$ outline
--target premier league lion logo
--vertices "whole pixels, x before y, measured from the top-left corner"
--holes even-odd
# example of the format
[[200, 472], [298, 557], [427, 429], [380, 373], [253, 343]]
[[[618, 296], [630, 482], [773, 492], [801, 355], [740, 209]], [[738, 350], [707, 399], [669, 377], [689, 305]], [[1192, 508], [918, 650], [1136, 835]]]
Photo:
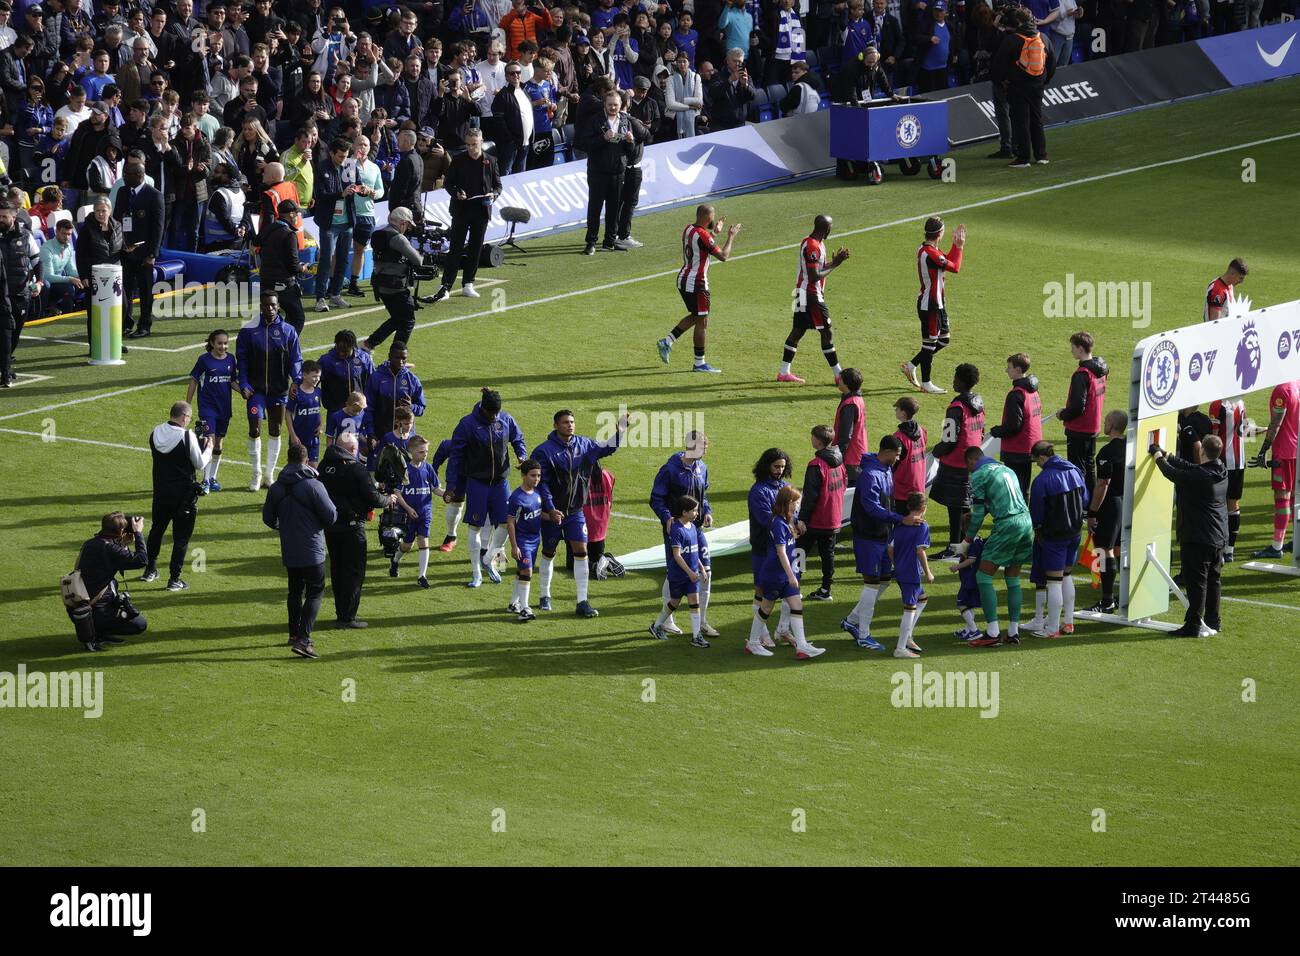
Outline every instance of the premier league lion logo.
[[1250, 322], [1244, 326], [1242, 336], [1238, 346], [1235, 358], [1235, 370], [1242, 391], [1250, 391], [1258, 378], [1262, 363], [1262, 355], [1258, 333], [1254, 323]]

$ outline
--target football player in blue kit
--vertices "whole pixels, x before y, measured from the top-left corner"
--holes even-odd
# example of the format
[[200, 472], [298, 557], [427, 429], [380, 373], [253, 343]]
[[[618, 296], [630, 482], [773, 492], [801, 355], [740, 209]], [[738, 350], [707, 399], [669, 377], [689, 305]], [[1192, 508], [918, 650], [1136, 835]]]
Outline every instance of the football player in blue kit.
[[248, 454], [254, 471], [248, 490], [254, 491], [263, 486], [261, 420], [267, 420], [269, 435], [266, 454], [265, 487], [273, 483], [281, 445], [280, 430], [289, 393], [301, 379], [302, 356], [297, 332], [280, 316], [278, 296], [273, 292], [264, 292], [261, 297], [259, 314], [256, 320], [242, 327], [237, 335], [236, 350], [240, 391], [246, 401], [249, 432]]
[[506, 525], [512, 555], [517, 565], [516, 579], [508, 611], [517, 614], [520, 622], [533, 621], [536, 616], [529, 606], [529, 595], [533, 570], [537, 563], [538, 552], [542, 545], [544, 504], [538, 489], [542, 476], [542, 467], [536, 460], [528, 459], [520, 463], [521, 483], [509, 496]]
[[576, 588], [576, 615], [589, 618], [599, 616], [588, 600], [590, 569], [587, 559], [587, 531], [584, 510], [589, 494], [592, 475], [598, 461], [616, 451], [626, 431], [626, 414], [621, 418], [612, 442], [600, 443], [590, 438], [575, 434], [576, 420], [570, 409], [562, 409], [553, 416], [554, 429], [543, 443], [533, 450], [531, 458], [542, 467], [542, 479], [539, 489], [549, 520], [542, 528], [542, 557], [539, 565], [540, 609], [550, 611], [550, 588], [556, 551], [561, 539], [568, 542], [574, 557], [574, 576]]
[[217, 479], [224, 443], [232, 413], [232, 391], [238, 388], [236, 359], [229, 351], [229, 336], [225, 329], [217, 329], [209, 334], [204, 353], [198, 357], [187, 385], [186, 400], [197, 408], [196, 431], [211, 440], [212, 456], [201, 478], [202, 494], [220, 491], [221, 487]]
[[790, 636], [783, 638], [795, 648], [797, 660], [806, 660], [820, 656], [826, 650], [808, 643], [805, 634], [800, 579], [802, 568], [796, 545], [798, 537], [797, 524], [798, 505], [802, 496], [799, 490], [788, 484], [780, 488], [774, 501], [769, 529], [769, 544], [759, 576], [761, 600], [754, 613], [749, 637], [744, 647], [746, 653], [762, 657], [773, 656], [773, 651], [763, 645], [761, 639], [766, 630], [766, 622], [776, 604], [783, 601], [790, 606]]
[[305, 360], [302, 367], [302, 383], [289, 398], [286, 408], [290, 417], [290, 444], [301, 444], [307, 449], [308, 467], [315, 468], [320, 458], [320, 439], [322, 427], [321, 404], [322, 395], [318, 387], [321, 375], [320, 366], [313, 360]]
[[668, 595], [658, 616], [649, 629], [652, 636], [660, 641], [669, 639], [664, 624], [679, 605], [683, 596], [688, 600], [692, 627], [691, 646], [707, 649], [711, 645], [701, 633], [700, 581], [705, 576], [699, 553], [703, 534], [694, 522], [699, 512], [699, 503], [691, 495], [680, 495], [674, 499], [670, 518], [665, 529], [665, 549]]
[[897, 658], [918, 658], [921, 650], [913, 638], [916, 626], [928, 600], [921, 582], [933, 583], [934, 577], [929, 567], [926, 550], [930, 545], [929, 526], [924, 521], [927, 503], [925, 496], [918, 492], [912, 492], [907, 499], [908, 514], [915, 523], [899, 524], [894, 530], [888, 553], [893, 570], [893, 575], [901, 591], [903, 609], [900, 624], [900, 634], [893, 656]]
[[427, 572], [429, 557], [429, 538], [433, 509], [433, 499], [440, 486], [432, 464], [427, 460], [429, 442], [421, 436], [413, 436], [406, 447], [410, 457], [404, 480], [395, 493], [397, 502], [408, 515], [402, 541], [390, 562], [389, 577], [397, 577], [400, 559], [414, 547], [418, 549], [418, 586], [428, 588]]

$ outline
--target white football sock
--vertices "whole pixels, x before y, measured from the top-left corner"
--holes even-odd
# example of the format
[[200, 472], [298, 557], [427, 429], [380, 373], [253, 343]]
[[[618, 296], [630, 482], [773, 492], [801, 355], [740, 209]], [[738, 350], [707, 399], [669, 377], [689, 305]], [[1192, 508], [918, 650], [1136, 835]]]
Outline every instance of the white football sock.
[[248, 441], [248, 452], [249, 462], [254, 473], [261, 474], [262, 470], [261, 450], [262, 446], [261, 437], [256, 438], [250, 438]]
[[699, 608], [695, 607], [690, 609], [690, 618], [691, 622], [692, 636], [696, 638], [700, 637], [700, 632], [702, 616]]
[[587, 600], [590, 575], [590, 567], [586, 556], [579, 557], [575, 556], [574, 565], [574, 576], [576, 588], [576, 601], [580, 603]]
[[268, 478], [274, 475], [280, 452], [282, 438], [278, 437], [269, 437], [267, 441], [267, 459], [265, 472]]
[[479, 555], [480, 547], [480, 534], [486, 528], [475, 528], [471, 526], [468, 545], [468, 551], [472, 572], [471, 581], [482, 582], [482, 568]]
[[504, 524], [492, 528], [490, 536], [484, 535], [484, 539], [488, 541], [486, 560], [490, 562], [499, 551], [503, 551], [505, 543], [508, 541], [508, 529]]
[[511, 603], [517, 605], [518, 605], [522, 581], [516, 577], [512, 585]]
[[429, 558], [429, 547], [424, 547], [418, 549], [418, 573], [420, 577], [426, 577], [428, 568]]
[[779, 374], [783, 374], [783, 375], [791, 373], [791, 362], [782, 362], [780, 365]]
[[711, 593], [711, 573], [705, 573], [702, 571], [700, 576], [699, 587], [699, 602], [700, 616], [702, 621], [707, 621], [707, 611]]
[[[671, 596], [667, 578], [665, 578], [661, 589], [661, 595], [664, 602], [667, 603]], [[670, 611], [665, 621], [673, 622], [672, 612]]]
[[961, 612], [962, 617], [968, 631], [972, 631], [977, 630], [974, 613], [973, 609], [966, 609]]
[[1036, 588], [1035, 595], [1035, 619], [1042, 620], [1044, 616], [1044, 605], [1049, 592], [1047, 589], [1040, 588]]
[[531, 579], [523, 580], [518, 582], [519, 592], [518, 601], [521, 610], [527, 609], [529, 605], [529, 599], [531, 584]]
[[554, 567], [554, 556], [548, 558], [544, 554], [538, 559], [539, 581], [539, 593], [540, 597], [549, 599], [551, 595], [551, 584]]
[[760, 616], [756, 605], [751, 621], [751, 629], [748, 639], [748, 643], [756, 645], [760, 643], [763, 636], [767, 634], [766, 622]]
[[906, 650], [908, 643], [911, 638], [913, 627], [918, 616], [918, 609], [909, 609], [905, 608], [902, 612], [900, 623], [900, 628], [898, 641], [896, 646], [896, 650], [901, 651]]
[[777, 633], [790, 633], [790, 627], [791, 611], [789, 605], [785, 600], [778, 601], [779, 607], [778, 618]]
[[1063, 598], [1063, 581], [1049, 579], [1047, 583], [1047, 616], [1043, 626], [1043, 631], [1049, 634], [1059, 632]]
[[672, 613], [672, 611], [667, 602], [663, 602], [660, 613], [656, 616], [655, 625], [658, 627], [662, 627], [670, 617]]
[[998, 619], [994, 619], [986, 624], [986, 631], [989, 636], [995, 638], [1000, 637], [1000, 627]]
[[1067, 573], [1062, 582], [1064, 623], [1068, 625], [1073, 625], [1074, 621], [1075, 601], [1075, 584], [1071, 576]]
[[761, 626], [761, 633], [756, 635], [751, 635], [754, 640], [758, 640], [761, 636], [766, 634], [770, 637], [766, 622], [759, 617], [760, 602], [756, 600], [752, 603], [753, 617], [754, 621]]
[[445, 517], [447, 532], [447, 537], [457, 537], [457, 528], [465, 507], [465, 502], [457, 502], [446, 505]]
[[849, 616], [850, 620], [856, 623], [861, 633], [869, 635], [876, 603], [879, 596], [879, 590], [877, 585], [865, 584], [862, 589], [859, 600]]
[[792, 614], [790, 620], [791, 631], [795, 641], [797, 650], [801, 650], [807, 647], [807, 643], [804, 632], [804, 622], [802, 614]]
[[837, 361], [832, 367], [832, 371], [834, 376], [838, 378], [842, 374], [842, 369], [841, 365]]

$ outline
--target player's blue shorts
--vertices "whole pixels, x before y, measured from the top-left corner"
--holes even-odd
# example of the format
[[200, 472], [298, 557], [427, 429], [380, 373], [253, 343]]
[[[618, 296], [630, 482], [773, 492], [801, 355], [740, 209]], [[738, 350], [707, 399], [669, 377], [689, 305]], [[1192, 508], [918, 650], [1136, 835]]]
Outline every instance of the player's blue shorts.
[[263, 420], [267, 418], [267, 407], [282, 407], [286, 405], [288, 400], [287, 392], [281, 395], [272, 396], [268, 399], [264, 394], [255, 392], [247, 401], [247, 415], [250, 420]]
[[523, 557], [517, 561], [517, 569], [521, 572], [526, 571], [530, 572], [535, 569], [539, 550], [541, 546], [541, 538], [517, 538], [517, 542]]
[[674, 599], [679, 599], [685, 596], [699, 593], [699, 582], [690, 580], [676, 566], [674, 561], [674, 567], [669, 569], [667, 577], [670, 597]]
[[407, 516], [403, 536], [403, 540], [407, 543], [413, 543], [416, 537], [429, 537], [432, 519], [432, 504], [417, 509], [417, 517]]
[[899, 581], [898, 584], [900, 589], [903, 605], [908, 607], [917, 606], [928, 598], [927, 597], [920, 582], [909, 582]]
[[790, 585], [787, 578], [773, 579], [769, 578], [760, 581], [759, 585], [764, 599], [775, 602], [794, 596], [799, 595], [800, 591], [799, 587]]
[[466, 506], [464, 522], [471, 527], [481, 527], [486, 523], [496, 526], [505, 524], [508, 516], [509, 487], [506, 480], [502, 479], [491, 485], [469, 477], [466, 484]]
[[957, 606], [963, 608], [979, 608], [981, 604], [980, 594], [977, 586], [962, 586], [959, 590], [957, 597]]
[[1041, 556], [1036, 550], [1035, 565], [1041, 565], [1042, 571], [1067, 572], [1077, 562], [1082, 536], [1076, 535], [1067, 539], [1053, 539], [1045, 538], [1041, 540]]
[[561, 540], [586, 543], [588, 541], [585, 514], [580, 508], [576, 513], [567, 513], [559, 524], [548, 521], [543, 521], [541, 539], [544, 546], [544, 550], [553, 553]]
[[855, 537], [853, 541], [857, 572], [866, 577], [877, 577], [883, 580], [890, 578], [893, 570], [887, 553], [888, 543]]
[[319, 435], [314, 435], [311, 439], [302, 442], [307, 450], [307, 457], [309, 461], [315, 462], [319, 461], [320, 455], [320, 439]]
[[228, 409], [223, 414], [216, 409], [199, 406], [197, 420], [199, 424], [197, 430], [199, 434], [208, 437], [226, 437], [231, 416]]

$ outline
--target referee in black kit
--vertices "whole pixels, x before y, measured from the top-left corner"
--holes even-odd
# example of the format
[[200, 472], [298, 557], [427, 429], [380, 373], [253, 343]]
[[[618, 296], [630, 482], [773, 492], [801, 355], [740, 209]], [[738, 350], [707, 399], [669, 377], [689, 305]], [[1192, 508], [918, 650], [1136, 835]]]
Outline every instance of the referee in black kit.
[[367, 623], [356, 618], [365, 577], [367, 552], [365, 528], [368, 513], [374, 509], [385, 508], [394, 502], [395, 496], [381, 494], [365, 466], [357, 457], [358, 446], [356, 433], [348, 432], [339, 435], [321, 458], [318, 473], [337, 514], [336, 522], [325, 533], [338, 626], [346, 628], [366, 628]]
[[466, 134], [466, 150], [454, 157], [444, 180], [444, 187], [451, 198], [450, 207], [452, 218], [449, 235], [450, 244], [441, 286], [434, 296], [436, 302], [448, 297], [463, 262], [461, 295], [473, 298], [479, 297], [473, 285], [479, 262], [485, 233], [489, 222], [491, 206], [503, 189], [496, 159], [482, 151], [482, 130], [473, 126]]

